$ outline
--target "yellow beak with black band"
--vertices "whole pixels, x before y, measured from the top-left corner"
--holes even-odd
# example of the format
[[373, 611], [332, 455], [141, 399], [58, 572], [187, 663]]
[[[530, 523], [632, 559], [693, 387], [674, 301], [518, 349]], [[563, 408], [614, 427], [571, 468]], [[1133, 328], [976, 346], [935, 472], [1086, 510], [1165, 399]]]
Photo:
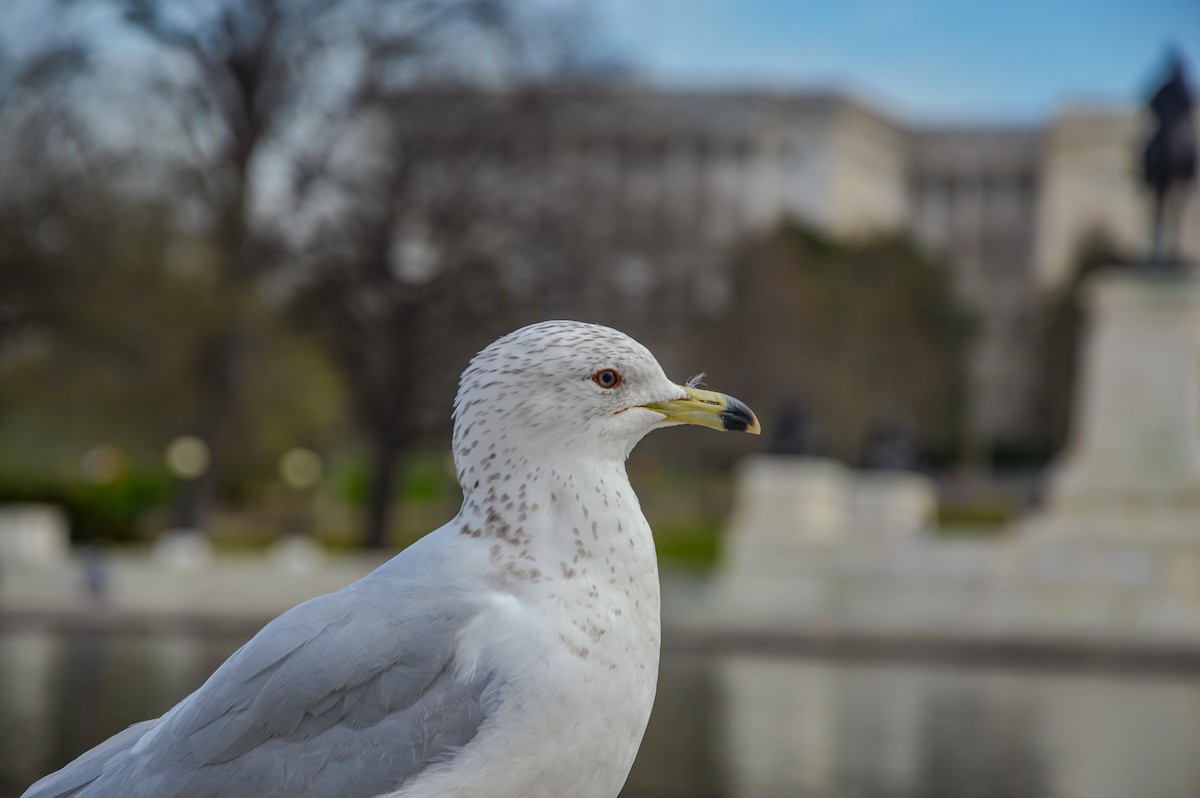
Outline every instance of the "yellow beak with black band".
[[753, 412], [742, 402], [725, 394], [688, 387], [680, 386], [687, 395], [679, 399], [642, 405], [646, 409], [662, 414], [666, 422], [697, 425], [723, 431], [738, 431], [758, 435], [761, 431], [759, 423]]

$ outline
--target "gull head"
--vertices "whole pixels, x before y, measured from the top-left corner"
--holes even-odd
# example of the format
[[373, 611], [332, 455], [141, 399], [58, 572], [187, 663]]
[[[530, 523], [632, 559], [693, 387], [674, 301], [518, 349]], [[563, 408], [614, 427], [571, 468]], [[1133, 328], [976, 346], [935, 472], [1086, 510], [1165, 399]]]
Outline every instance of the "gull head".
[[598, 325], [571, 321], [548, 321], [524, 327], [493, 342], [473, 359], [461, 378], [454, 413], [454, 457], [461, 481], [470, 471], [502, 469], [512, 454], [624, 460], [642, 436], [655, 428], [680, 424], [694, 424], [715, 429], [759, 433], [759, 423], [747, 405], [727, 395], [676, 384], [667, 377], [653, 355], [641, 344], [617, 330]]

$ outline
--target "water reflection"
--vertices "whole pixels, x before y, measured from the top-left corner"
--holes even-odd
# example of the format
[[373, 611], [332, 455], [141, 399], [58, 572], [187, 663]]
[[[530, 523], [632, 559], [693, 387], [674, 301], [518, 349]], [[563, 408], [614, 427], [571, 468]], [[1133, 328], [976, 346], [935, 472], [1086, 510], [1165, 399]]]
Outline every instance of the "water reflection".
[[720, 741], [727, 798], [760, 798], [764, 796], [919, 796], [923, 798], [1128, 798], [1133, 795], [1190, 798], [1200, 794], [1200, 679], [1035, 672], [909, 664], [766, 659], [736, 655], [722, 658], [716, 665], [722, 687]]
[[[1200, 789], [1200, 678], [1022, 671], [913, 664], [728, 655], [719, 657], [669, 655], [664, 659], [655, 714], [623, 798], [774, 798], [781, 795], [802, 798], [1130, 798], [1195, 798]], [[196, 687], [242, 640], [181, 634], [149, 636], [8, 631], [0, 634], [0, 795], [17, 795], [32, 781], [133, 722], [159, 714]]]
[[840, 664], [728, 657], [719, 665], [725, 688], [724, 712], [729, 719], [725, 749], [729, 755], [730, 798], [784, 794], [812, 796], [1006, 796], [1038, 798], [1049, 795], [1035, 720], [1029, 713], [1020, 683], [1000, 687], [979, 673], [945, 671], [925, 666]]
[[60, 660], [61, 640], [41, 633], [15, 632], [0, 635], [0, 750], [0, 795], [15, 795], [29, 778], [37, 764], [55, 760], [50, 719], [53, 713], [52, 698], [55, 692], [53, 670]]
[[158, 715], [196, 688], [243, 641], [233, 638], [214, 638], [191, 635], [115, 635], [97, 632], [64, 635], [26, 630], [0, 632], [0, 796], [19, 795], [30, 783], [132, 723]]

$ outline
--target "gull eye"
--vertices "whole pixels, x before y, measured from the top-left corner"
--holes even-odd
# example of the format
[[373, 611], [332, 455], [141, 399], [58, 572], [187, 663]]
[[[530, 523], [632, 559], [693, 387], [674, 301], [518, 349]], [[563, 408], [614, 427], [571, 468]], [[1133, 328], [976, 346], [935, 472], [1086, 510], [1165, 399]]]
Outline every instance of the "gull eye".
[[622, 378], [620, 374], [615, 369], [607, 368], [599, 371], [594, 374], [592, 378], [597, 385], [607, 390], [615, 388], [621, 384]]

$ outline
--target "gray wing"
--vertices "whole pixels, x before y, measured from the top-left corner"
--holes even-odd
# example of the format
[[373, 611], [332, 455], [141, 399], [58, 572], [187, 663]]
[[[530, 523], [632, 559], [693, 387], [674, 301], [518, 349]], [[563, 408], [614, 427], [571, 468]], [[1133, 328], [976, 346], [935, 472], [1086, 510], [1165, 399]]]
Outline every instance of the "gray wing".
[[489, 711], [486, 693], [494, 675], [481, 671], [465, 681], [455, 675], [453, 656], [456, 632], [477, 612], [474, 604], [428, 586], [400, 586], [378, 573], [342, 591], [309, 601], [278, 617], [223, 664], [203, 686], [160, 719], [136, 725], [32, 786], [24, 798], [114, 796], [167, 798], [233, 796], [371, 796], [390, 791], [430, 765], [445, 760], [474, 737]]

